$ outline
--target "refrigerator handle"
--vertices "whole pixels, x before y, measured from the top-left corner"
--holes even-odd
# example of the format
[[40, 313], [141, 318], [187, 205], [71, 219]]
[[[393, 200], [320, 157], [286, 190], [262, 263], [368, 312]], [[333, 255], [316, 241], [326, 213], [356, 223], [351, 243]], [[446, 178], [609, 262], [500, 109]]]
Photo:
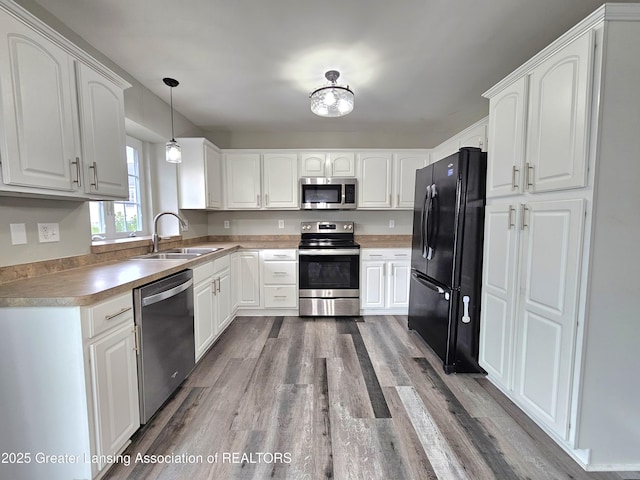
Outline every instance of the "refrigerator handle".
[[444, 296], [445, 299], [448, 300], [450, 299], [450, 292], [446, 290], [440, 286], [433, 283], [428, 280], [422, 276], [415, 272], [412, 272], [411, 275], [414, 279], [422, 285]]
[[422, 258], [428, 258], [428, 240], [426, 237], [426, 232], [428, 217], [428, 210], [431, 199], [431, 185], [426, 187], [425, 197], [423, 203], [421, 215], [421, 229], [420, 227], [421, 242]]

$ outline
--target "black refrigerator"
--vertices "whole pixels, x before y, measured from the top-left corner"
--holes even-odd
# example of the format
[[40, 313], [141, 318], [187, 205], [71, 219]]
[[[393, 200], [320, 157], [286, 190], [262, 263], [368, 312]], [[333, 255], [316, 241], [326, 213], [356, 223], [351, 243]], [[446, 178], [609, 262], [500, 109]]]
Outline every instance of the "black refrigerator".
[[456, 153], [416, 172], [408, 326], [417, 332], [443, 361], [443, 368], [446, 373], [485, 373], [478, 363], [478, 351], [485, 198], [486, 154], [477, 148], [462, 148]]

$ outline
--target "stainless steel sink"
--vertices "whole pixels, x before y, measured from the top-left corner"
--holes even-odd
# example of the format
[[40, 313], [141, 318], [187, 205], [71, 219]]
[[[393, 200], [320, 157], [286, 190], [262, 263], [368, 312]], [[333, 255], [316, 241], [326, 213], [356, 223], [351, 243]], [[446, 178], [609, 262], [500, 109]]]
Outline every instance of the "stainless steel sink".
[[169, 249], [158, 253], [172, 253], [191, 254], [195, 254], [200, 255], [214, 252], [223, 249], [219, 247], [212, 247], [214, 248], [206, 247], [187, 247], [185, 248], [179, 248]]
[[194, 247], [192, 248], [176, 248], [158, 252], [154, 252], [142, 255], [131, 257], [131, 259], [162, 259], [166, 260], [189, 259], [195, 258], [206, 254], [221, 250], [221, 248], [206, 248], [204, 247], [200, 248]]

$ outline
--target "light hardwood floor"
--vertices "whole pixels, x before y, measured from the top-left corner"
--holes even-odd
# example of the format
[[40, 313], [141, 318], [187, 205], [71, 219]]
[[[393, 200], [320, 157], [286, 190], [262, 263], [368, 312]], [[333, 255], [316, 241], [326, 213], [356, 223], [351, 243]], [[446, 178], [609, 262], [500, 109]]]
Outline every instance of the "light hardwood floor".
[[[481, 375], [444, 375], [439, 360], [417, 335], [407, 330], [405, 316], [375, 316], [351, 318], [237, 317], [174, 396], [135, 437], [125, 453], [132, 463], [117, 463], [104, 479], [187, 479], [200, 480], [251, 479], [424, 480], [584, 479], [597, 480], [640, 479], [638, 472], [586, 473]], [[145, 455], [171, 456], [168, 461], [145, 462]]]

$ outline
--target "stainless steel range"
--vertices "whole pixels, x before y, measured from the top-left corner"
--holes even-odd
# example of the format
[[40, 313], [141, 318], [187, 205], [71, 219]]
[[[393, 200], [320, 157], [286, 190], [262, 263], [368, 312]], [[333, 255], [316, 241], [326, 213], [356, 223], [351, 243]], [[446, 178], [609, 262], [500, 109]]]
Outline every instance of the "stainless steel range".
[[358, 316], [360, 311], [359, 287], [360, 247], [354, 240], [354, 222], [301, 222], [301, 240], [299, 246], [299, 316]]

